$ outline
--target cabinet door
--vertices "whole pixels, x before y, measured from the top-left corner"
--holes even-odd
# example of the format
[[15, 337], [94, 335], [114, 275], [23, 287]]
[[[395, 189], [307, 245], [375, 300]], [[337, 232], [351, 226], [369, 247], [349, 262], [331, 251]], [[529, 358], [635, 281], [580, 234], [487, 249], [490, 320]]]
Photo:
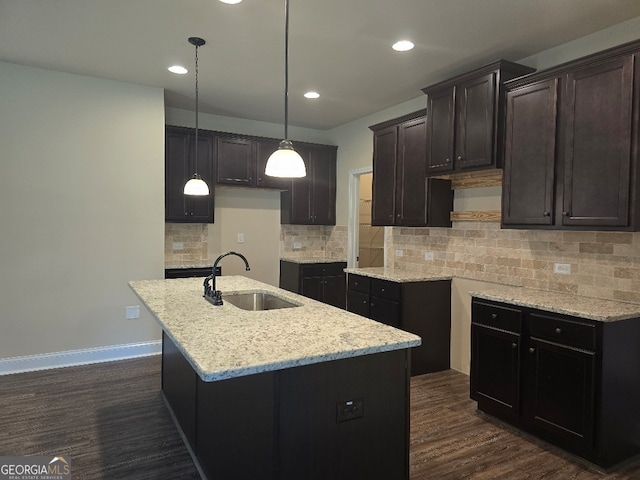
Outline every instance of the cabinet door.
[[165, 220], [168, 222], [184, 222], [189, 220], [189, 213], [187, 205], [187, 198], [183, 193], [183, 189], [186, 182], [189, 177], [189, 159], [190, 147], [189, 143], [190, 137], [187, 133], [175, 131], [167, 129], [165, 136]]
[[529, 386], [529, 390], [525, 395], [525, 414], [535, 428], [547, 432], [560, 442], [568, 446], [581, 449], [590, 449], [593, 445], [595, 380], [595, 353], [563, 346], [553, 343], [531, 338], [527, 355]]
[[[189, 221], [195, 223], [214, 223], [214, 164], [213, 160], [214, 156], [214, 138], [210, 135], [203, 134], [199, 134], [198, 143], [198, 154], [197, 165], [194, 161], [194, 168], [210, 188], [210, 194], [207, 196], [192, 196], [187, 199], [187, 204], [189, 205], [190, 215]], [[196, 142], [192, 141], [193, 145]]]
[[306, 177], [292, 179], [290, 192], [285, 192], [287, 196], [290, 210], [288, 222], [292, 224], [312, 224], [312, 216], [311, 204], [312, 194], [312, 178], [313, 174], [310, 157], [310, 153], [307, 147], [298, 145], [294, 145], [295, 149], [301, 156], [305, 163], [306, 173]]
[[564, 110], [565, 119], [564, 158], [565, 162], [562, 217], [562, 225], [599, 226], [627, 226], [629, 222], [631, 133], [632, 116], [633, 58], [627, 55], [590, 68], [586, 68], [567, 76]]
[[396, 168], [397, 175], [396, 182], [396, 225], [422, 226], [427, 224], [427, 213], [425, 181], [426, 177], [426, 120], [422, 118], [401, 124], [398, 131], [399, 145]]
[[368, 294], [352, 290], [347, 290], [347, 311], [369, 318], [370, 314], [370, 303]]
[[372, 203], [371, 221], [372, 225], [382, 226], [395, 224], [395, 197], [396, 175], [396, 156], [398, 145], [398, 130], [396, 126], [392, 126], [387, 128], [374, 132]]
[[221, 184], [245, 186], [249, 186], [255, 182], [254, 175], [255, 165], [253, 143], [250, 139], [231, 137], [217, 137], [217, 170], [216, 183]]
[[345, 274], [339, 275], [329, 275], [324, 277], [323, 292], [323, 299], [324, 303], [343, 309], [345, 308], [346, 298], [346, 289]]
[[398, 328], [400, 328], [401, 319], [400, 304], [401, 303], [377, 297], [373, 297], [372, 295], [370, 305], [370, 318], [379, 322]]
[[520, 414], [520, 346], [521, 338], [518, 334], [482, 325], [472, 324], [471, 329], [471, 398], [477, 401], [491, 413], [512, 418]]
[[502, 223], [506, 225], [552, 225], [554, 221], [554, 173], [556, 154], [555, 150], [558, 79], [552, 79], [507, 92], [505, 164], [504, 169]]
[[457, 118], [455, 150], [455, 169], [474, 167], [491, 166], [494, 162], [494, 147], [495, 135], [494, 131], [496, 103], [496, 73], [491, 73], [461, 84], [456, 87], [456, 112]]
[[318, 276], [316, 277], [303, 277], [301, 280], [301, 289], [300, 294], [306, 297], [322, 302], [323, 300], [323, 277]]
[[[165, 137], [165, 222], [176, 222], [213, 223], [214, 203], [213, 186], [213, 140], [211, 136], [199, 131], [198, 148], [198, 160], [196, 164], [194, 157], [194, 137], [188, 129], [175, 128], [167, 127]], [[196, 171], [209, 186], [211, 195], [203, 197], [193, 197], [185, 196], [183, 192], [185, 183]]]
[[272, 153], [278, 149], [279, 141], [273, 140], [262, 139], [255, 142], [256, 155], [257, 161], [256, 184], [258, 187], [279, 189], [283, 190], [290, 189], [291, 179], [282, 178], [265, 175], [266, 164], [269, 157]]
[[440, 91], [428, 93], [427, 110], [427, 140], [426, 149], [427, 167], [429, 173], [434, 172], [450, 171], [453, 169], [454, 141], [455, 101], [456, 91], [454, 86]]
[[319, 225], [335, 225], [335, 219], [336, 201], [335, 197], [336, 179], [336, 166], [335, 149], [317, 147], [310, 149], [310, 162], [312, 166], [312, 223]]

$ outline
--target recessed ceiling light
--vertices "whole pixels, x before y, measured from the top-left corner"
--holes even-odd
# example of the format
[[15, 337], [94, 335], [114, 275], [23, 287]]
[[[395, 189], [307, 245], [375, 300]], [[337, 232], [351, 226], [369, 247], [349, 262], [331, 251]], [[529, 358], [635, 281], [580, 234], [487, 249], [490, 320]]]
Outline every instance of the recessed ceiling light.
[[313, 91], [309, 91], [304, 94], [304, 97], [310, 99], [314, 99], [319, 98], [320, 94], [317, 92]]
[[397, 51], [408, 51], [414, 48], [414, 44], [411, 41], [407, 40], [402, 40], [397, 42], [392, 45], [392, 48]]
[[177, 65], [173, 65], [175, 66], [168, 67], [168, 70], [173, 73], [182, 75], [188, 73], [188, 70], [184, 67]]
[[223, 3], [230, 4], [236, 4], [241, 3], [242, 0], [219, 0]]

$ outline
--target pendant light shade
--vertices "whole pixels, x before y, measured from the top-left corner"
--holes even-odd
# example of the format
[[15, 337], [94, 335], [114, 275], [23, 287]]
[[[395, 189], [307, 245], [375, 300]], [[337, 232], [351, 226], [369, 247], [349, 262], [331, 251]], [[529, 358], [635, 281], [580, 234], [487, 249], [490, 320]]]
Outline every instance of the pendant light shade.
[[285, 0], [285, 84], [284, 107], [285, 112], [284, 123], [285, 129], [284, 134], [284, 140], [281, 141], [277, 150], [268, 158], [265, 170], [265, 174], [270, 176], [286, 178], [298, 178], [306, 176], [306, 168], [302, 158], [295, 150], [292, 143], [288, 138], [288, 59], [289, 43], [288, 39], [289, 35], [289, 1]]
[[183, 191], [184, 195], [197, 196], [207, 196], [210, 192], [207, 184], [197, 172], [198, 156], [198, 92], [198, 48], [206, 43], [202, 38], [196, 37], [190, 37], [188, 40], [190, 44], [195, 45], [195, 134], [194, 157], [195, 172], [192, 178], [186, 182]]

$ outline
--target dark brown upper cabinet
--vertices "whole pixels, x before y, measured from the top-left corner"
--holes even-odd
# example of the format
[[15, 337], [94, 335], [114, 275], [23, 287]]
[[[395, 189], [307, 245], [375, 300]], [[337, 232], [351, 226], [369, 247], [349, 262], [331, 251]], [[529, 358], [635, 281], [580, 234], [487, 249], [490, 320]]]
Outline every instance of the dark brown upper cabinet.
[[287, 191], [281, 192], [281, 224], [289, 224], [322, 225], [335, 225], [336, 219], [336, 161], [337, 147], [323, 145], [294, 142], [294, 147], [304, 160], [306, 169], [306, 177], [290, 179]]
[[638, 201], [638, 98], [640, 91], [640, 41], [592, 55], [507, 83], [507, 104], [502, 226], [506, 227], [567, 229], [636, 230], [640, 227]]
[[[165, 132], [165, 222], [214, 223], [214, 137], [207, 132], [198, 130], [198, 160], [195, 162], [195, 140], [194, 129], [188, 128], [167, 126]], [[210, 195], [201, 197], [184, 195], [183, 190], [185, 183], [197, 172], [210, 188]]]
[[264, 188], [284, 189], [288, 187], [288, 182], [280, 178], [266, 176], [264, 172], [267, 159], [278, 147], [279, 141], [274, 139], [259, 139], [240, 136], [217, 135], [216, 139], [217, 153], [217, 166], [216, 183], [220, 185], [227, 185]]
[[502, 143], [504, 123], [504, 89], [503, 84], [507, 80], [531, 73], [535, 69], [503, 60], [501, 60], [470, 72], [425, 88], [422, 91], [427, 94], [427, 126], [426, 149], [427, 175], [440, 175], [445, 173], [469, 171], [490, 168], [502, 168]]
[[425, 154], [426, 124], [425, 111], [421, 110], [403, 117], [372, 126], [374, 146], [373, 160], [372, 225], [385, 226], [397, 225], [414, 226], [451, 226], [450, 217], [453, 199], [450, 181], [426, 178], [426, 163]]

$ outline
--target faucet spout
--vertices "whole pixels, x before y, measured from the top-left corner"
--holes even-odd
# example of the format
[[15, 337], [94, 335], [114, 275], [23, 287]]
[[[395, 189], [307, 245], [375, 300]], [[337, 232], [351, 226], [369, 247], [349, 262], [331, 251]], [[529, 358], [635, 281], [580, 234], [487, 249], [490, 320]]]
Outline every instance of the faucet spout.
[[[212, 268], [212, 274], [205, 278], [204, 283], [204, 297], [211, 297], [214, 305], [221, 305], [223, 304], [220, 291], [216, 289], [216, 273], [218, 265], [221, 259], [232, 254], [239, 257], [244, 261], [246, 271], [250, 271], [250, 267], [248, 261], [244, 255], [234, 251], [230, 251], [220, 255], [215, 261]], [[209, 285], [209, 281], [211, 281], [211, 286]]]

